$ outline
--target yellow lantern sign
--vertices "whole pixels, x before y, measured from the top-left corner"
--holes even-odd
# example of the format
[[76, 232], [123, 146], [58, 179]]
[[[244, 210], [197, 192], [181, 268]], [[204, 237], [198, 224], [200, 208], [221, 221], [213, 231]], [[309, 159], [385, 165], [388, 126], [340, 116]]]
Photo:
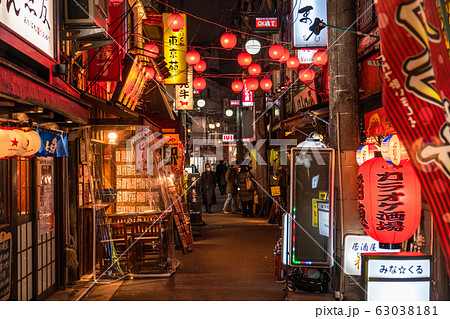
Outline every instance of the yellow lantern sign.
[[[176, 32], [169, 28], [167, 20], [171, 14], [169, 13], [163, 13], [164, 35], [164, 51], [165, 61], [167, 64], [167, 68], [170, 70], [171, 76], [165, 79], [165, 84], [170, 84], [174, 85], [179, 84], [186, 84], [187, 80], [187, 64], [185, 58], [187, 50], [187, 40], [186, 23], [181, 29]], [[180, 14], [183, 18], [186, 22], [186, 14]]]

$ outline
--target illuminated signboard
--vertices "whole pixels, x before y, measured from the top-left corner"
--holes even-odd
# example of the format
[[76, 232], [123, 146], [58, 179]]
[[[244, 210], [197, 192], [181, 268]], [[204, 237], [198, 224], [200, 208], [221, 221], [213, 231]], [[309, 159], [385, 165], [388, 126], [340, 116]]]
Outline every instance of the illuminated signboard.
[[[165, 61], [167, 64], [167, 68], [170, 70], [171, 76], [165, 79], [165, 84], [170, 84], [174, 85], [179, 84], [186, 84], [187, 80], [187, 64], [185, 58], [187, 50], [187, 42], [186, 23], [183, 28], [176, 32], [173, 31], [168, 27], [167, 20], [171, 13], [163, 13], [164, 35], [164, 51]], [[180, 14], [183, 18], [186, 21], [186, 14]]]
[[129, 109], [134, 110], [139, 100], [145, 86], [146, 82], [145, 71], [142, 62], [137, 59], [131, 58], [130, 56], [126, 56], [123, 71], [122, 77], [124, 80], [118, 83], [114, 92], [112, 99], [115, 102], [121, 104]]
[[51, 57], [55, 57], [54, 43], [55, 41], [54, 36], [57, 26], [56, 22], [54, 20], [54, 1], [50, 0], [16, 1], [8, 0], [6, 1], [0, 1], [0, 23], [5, 25]]
[[297, 56], [299, 60], [300, 64], [311, 64], [315, 61], [313, 61], [313, 55], [319, 50], [311, 49], [299, 49], [297, 53]]
[[241, 102], [240, 100], [230, 100], [230, 106], [238, 106], [242, 103]]
[[234, 140], [234, 135], [232, 134], [223, 134], [222, 137], [223, 142], [233, 142]]
[[255, 105], [254, 104], [253, 101], [253, 92], [248, 89], [246, 84], [247, 80], [245, 79], [244, 78], [243, 83], [244, 85], [242, 93], [243, 98], [242, 99], [242, 106], [246, 106], [246, 107]]
[[193, 94], [193, 71], [192, 66], [189, 66], [187, 73], [187, 83], [182, 85], [175, 85], [176, 90], [175, 94], [176, 100], [175, 106], [176, 110], [193, 110], [194, 105]]
[[265, 30], [270, 29], [274, 29], [278, 28], [278, 19], [275, 17], [259, 17], [255, 18], [255, 26], [256, 30], [261, 30], [261, 29]]
[[327, 23], [327, 11], [326, 0], [305, 0], [301, 1], [291, 1], [292, 13], [294, 19], [292, 25], [293, 48], [310, 48], [327, 47], [327, 28], [324, 26], [319, 26], [319, 22]]

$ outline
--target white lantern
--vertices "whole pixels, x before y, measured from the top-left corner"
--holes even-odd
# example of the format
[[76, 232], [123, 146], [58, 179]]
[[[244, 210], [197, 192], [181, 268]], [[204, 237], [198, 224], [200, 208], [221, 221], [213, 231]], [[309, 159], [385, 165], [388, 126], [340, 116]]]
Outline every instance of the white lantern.
[[12, 130], [17, 133], [20, 137], [19, 149], [17, 153], [16, 152], [16, 156], [22, 156], [27, 150], [29, 143], [29, 138], [27, 134], [21, 129], [20, 128], [16, 128]]
[[403, 144], [399, 139], [397, 135], [389, 135], [384, 139], [382, 143], [381, 148], [382, 155], [386, 162], [395, 165], [401, 165], [407, 162], [409, 159], [407, 152]]
[[28, 157], [32, 156], [40, 150], [41, 144], [41, 140], [39, 135], [36, 131], [32, 130], [29, 131], [25, 133], [27, 136], [29, 140], [29, 145], [28, 143], [27, 151], [21, 156]]
[[16, 155], [19, 150], [21, 140], [19, 134], [15, 132], [12, 128], [5, 128], [1, 129], [2, 133], [0, 137], [0, 158], [11, 157]]
[[375, 152], [380, 150], [379, 146], [373, 143], [368, 143], [363, 145], [357, 150], [356, 155], [356, 159], [359, 166], [360, 166], [366, 161], [375, 157]]

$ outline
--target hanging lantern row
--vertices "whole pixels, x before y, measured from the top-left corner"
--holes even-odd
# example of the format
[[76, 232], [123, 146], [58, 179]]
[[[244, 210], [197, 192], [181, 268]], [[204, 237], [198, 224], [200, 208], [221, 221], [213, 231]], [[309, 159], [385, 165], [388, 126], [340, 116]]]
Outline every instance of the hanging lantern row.
[[193, 66], [200, 62], [200, 58], [201, 59], [200, 55], [197, 51], [193, 50], [189, 51], [188, 51], [185, 56], [185, 59], [188, 64]]
[[315, 72], [313, 69], [309, 68], [308, 69], [304, 69], [299, 71], [298, 76], [299, 80], [305, 83], [311, 82], [315, 77]]
[[261, 66], [259, 64], [253, 63], [248, 68], [248, 72], [250, 76], [255, 77], [259, 76], [261, 72]]
[[201, 91], [206, 88], [206, 80], [204, 78], [200, 77], [196, 77], [193, 81], [193, 86], [196, 90]]
[[0, 127], [0, 159], [16, 156], [31, 157], [40, 150], [41, 144], [41, 140], [39, 135], [36, 131], [30, 130], [25, 131], [20, 128], [16, 128]]
[[356, 159], [359, 166], [360, 166], [365, 162], [375, 157], [375, 152], [381, 151], [382, 158], [388, 163], [396, 166], [405, 164], [409, 159], [406, 149], [403, 144], [399, 139], [397, 135], [393, 134], [386, 137], [381, 144], [381, 148], [374, 143], [367, 143], [363, 145], [357, 150], [356, 155]]
[[[251, 78], [247, 79], [246, 84], [246, 85], [249, 91], [256, 91], [260, 86], [263, 91], [267, 91], [271, 89], [273, 84], [271, 79], [267, 78], [263, 78], [260, 82], [255, 78]], [[236, 93], [240, 93], [243, 89], [244, 87], [243, 82], [239, 80], [236, 80], [232, 82], [231, 86], [232, 90]]]
[[232, 82], [231, 87], [234, 92], [237, 93], [241, 92], [243, 89], [243, 82], [239, 80], [236, 80]]
[[230, 50], [234, 48], [235, 47], [237, 43], [237, 39], [235, 35], [231, 33], [224, 33], [221, 37], [220, 42], [223, 48], [227, 49], [225, 50]]
[[200, 60], [197, 64], [195, 64], [194, 68], [196, 72], [201, 73], [205, 71], [207, 66], [205, 61], [204, 60]]
[[263, 78], [260, 82], [260, 86], [263, 91], [269, 91], [272, 87], [272, 81], [268, 78]]
[[183, 28], [185, 23], [185, 22], [182, 16], [178, 14], [173, 14], [169, 16], [167, 20], [167, 24], [170, 29], [175, 32], [177, 32]]
[[243, 52], [239, 54], [237, 58], [238, 64], [243, 67], [245, 67], [249, 66], [252, 62], [252, 57], [249, 53]]

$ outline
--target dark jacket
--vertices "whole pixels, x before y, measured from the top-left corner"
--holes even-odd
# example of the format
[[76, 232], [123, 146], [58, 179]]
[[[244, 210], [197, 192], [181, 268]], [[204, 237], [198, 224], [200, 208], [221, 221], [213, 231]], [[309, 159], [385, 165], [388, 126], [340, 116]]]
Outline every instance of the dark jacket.
[[206, 171], [202, 173], [201, 178], [201, 187], [202, 191], [203, 201], [205, 205], [212, 205], [216, 203], [215, 192], [216, 180], [215, 173], [212, 171]]
[[226, 183], [226, 177], [225, 177], [227, 170], [227, 166], [223, 163], [221, 163], [217, 165], [216, 171], [216, 175], [217, 183], [220, 185], [225, 185]]
[[238, 172], [237, 169], [234, 169], [230, 166], [227, 171], [225, 175], [225, 177], [227, 184], [226, 192], [235, 194], [238, 193], [237, 186], [237, 176]]
[[237, 178], [239, 187], [240, 189], [239, 194], [241, 202], [246, 202], [255, 200], [254, 199], [254, 193], [256, 189], [256, 184], [252, 179], [253, 188], [251, 189], [247, 189], [246, 185], [246, 181], [247, 177], [254, 179], [253, 175], [248, 170], [244, 169], [239, 172], [239, 173]]

